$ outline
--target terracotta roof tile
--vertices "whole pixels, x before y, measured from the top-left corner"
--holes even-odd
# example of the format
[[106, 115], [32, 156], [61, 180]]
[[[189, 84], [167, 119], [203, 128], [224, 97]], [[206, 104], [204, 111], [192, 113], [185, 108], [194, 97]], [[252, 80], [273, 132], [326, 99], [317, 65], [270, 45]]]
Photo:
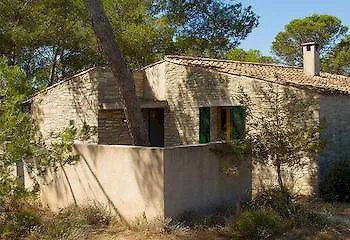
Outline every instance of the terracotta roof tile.
[[350, 77], [322, 72], [319, 76], [309, 76], [304, 74], [303, 69], [304, 68], [272, 64], [242, 62], [225, 60], [201, 58], [178, 56], [167, 56], [164, 60], [179, 64], [189, 66], [205, 67], [220, 72], [235, 75], [239, 75], [256, 78], [267, 81], [287, 85], [292, 85], [298, 87], [302, 87], [328, 93], [346, 94], [350, 94]]

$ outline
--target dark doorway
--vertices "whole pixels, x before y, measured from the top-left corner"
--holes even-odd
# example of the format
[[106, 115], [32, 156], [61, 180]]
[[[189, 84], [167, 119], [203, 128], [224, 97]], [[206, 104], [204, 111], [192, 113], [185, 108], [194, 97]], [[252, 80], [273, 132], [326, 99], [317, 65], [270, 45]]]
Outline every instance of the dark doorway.
[[160, 147], [164, 147], [164, 109], [160, 108], [157, 108], [153, 109], [149, 109], [149, 118], [148, 124], [149, 134], [150, 146]]

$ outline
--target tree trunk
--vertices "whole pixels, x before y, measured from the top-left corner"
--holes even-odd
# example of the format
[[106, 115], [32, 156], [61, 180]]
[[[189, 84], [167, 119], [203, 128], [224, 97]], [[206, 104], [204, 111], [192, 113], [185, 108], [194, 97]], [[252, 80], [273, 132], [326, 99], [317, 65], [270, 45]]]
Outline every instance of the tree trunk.
[[278, 182], [281, 192], [284, 192], [285, 190], [283, 180], [281, 171], [281, 167], [280, 163], [277, 163], [276, 166], [276, 170], [278, 178]]
[[103, 8], [103, 4], [101, 0], [85, 0], [85, 4], [89, 12], [89, 13], [95, 33], [100, 42], [105, 56], [116, 80], [118, 84], [126, 117], [128, 123], [129, 131], [132, 137], [134, 145], [149, 145], [149, 141], [139, 102], [137, 97], [132, 73], [122, 55], [118, 47], [110, 24], [106, 16]]
[[49, 86], [53, 85], [55, 83], [56, 79], [56, 66], [58, 54], [58, 49], [55, 49], [54, 52], [55, 52], [54, 54], [51, 70], [50, 78], [49, 82]]

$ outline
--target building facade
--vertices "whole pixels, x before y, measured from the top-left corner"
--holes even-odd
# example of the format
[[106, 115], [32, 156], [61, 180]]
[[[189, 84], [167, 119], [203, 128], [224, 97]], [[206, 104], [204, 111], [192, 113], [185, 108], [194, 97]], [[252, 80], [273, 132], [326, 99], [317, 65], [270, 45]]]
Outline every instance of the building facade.
[[[332, 74], [320, 73], [316, 57], [318, 53], [317, 44], [309, 43], [303, 46], [305, 61], [308, 65], [303, 68], [269, 64], [237, 62], [233, 61], [175, 56], [168, 56], [163, 60], [134, 72], [134, 78], [137, 96], [139, 97], [150, 140], [152, 146], [164, 147], [212, 142], [224, 140], [231, 140], [242, 136], [245, 127], [244, 108], [237, 97], [242, 89], [250, 96], [255, 105], [259, 106], [259, 96], [254, 89], [258, 86], [262, 88], [272, 85], [278, 88], [288, 88], [306, 97], [311, 97], [317, 100], [319, 107], [315, 110], [317, 119], [326, 121], [327, 127], [322, 134], [326, 141], [326, 146], [319, 159], [317, 166], [308, 166], [302, 171], [310, 174], [309, 180], [303, 180], [306, 191], [326, 174], [328, 168], [333, 161], [350, 159], [350, 156], [350, 78]], [[93, 68], [54, 85], [44, 91], [39, 93], [32, 98], [32, 115], [37, 120], [44, 138], [48, 138], [51, 132], [55, 132], [63, 130], [71, 119], [78, 127], [87, 126], [95, 131], [90, 132], [90, 142], [100, 144], [131, 144], [131, 139], [121, 103], [119, 91], [112, 74], [108, 69], [100, 68]], [[256, 176], [265, 180], [273, 173], [261, 170]], [[257, 114], [264, 108], [259, 107], [253, 111]], [[316, 171], [317, 178], [310, 177]], [[286, 173], [286, 178], [291, 177]]]

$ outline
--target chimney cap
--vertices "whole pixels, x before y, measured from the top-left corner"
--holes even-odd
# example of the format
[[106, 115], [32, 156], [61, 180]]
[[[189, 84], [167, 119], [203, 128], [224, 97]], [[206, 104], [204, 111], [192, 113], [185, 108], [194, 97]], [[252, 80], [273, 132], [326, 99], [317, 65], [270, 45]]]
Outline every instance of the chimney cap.
[[301, 46], [309, 46], [314, 45], [319, 46], [319, 44], [315, 42], [309, 42], [305, 43], [302, 43]]

